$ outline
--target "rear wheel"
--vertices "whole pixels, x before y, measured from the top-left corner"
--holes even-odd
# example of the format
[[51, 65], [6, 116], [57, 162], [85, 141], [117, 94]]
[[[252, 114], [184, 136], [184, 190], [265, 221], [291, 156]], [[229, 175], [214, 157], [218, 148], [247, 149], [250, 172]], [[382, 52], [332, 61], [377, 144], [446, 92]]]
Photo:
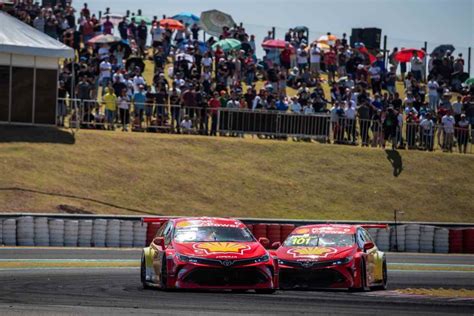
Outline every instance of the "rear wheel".
[[147, 282], [146, 279], [146, 263], [144, 254], [142, 255], [141, 264], [141, 272], [140, 270], [141, 282], [142, 284], [144, 289], [149, 289], [150, 287]]
[[375, 286], [370, 289], [375, 290], [386, 290], [387, 288], [388, 281], [387, 266], [385, 259], [383, 262], [382, 271], [382, 276], [383, 276], [382, 280], [382, 284]]

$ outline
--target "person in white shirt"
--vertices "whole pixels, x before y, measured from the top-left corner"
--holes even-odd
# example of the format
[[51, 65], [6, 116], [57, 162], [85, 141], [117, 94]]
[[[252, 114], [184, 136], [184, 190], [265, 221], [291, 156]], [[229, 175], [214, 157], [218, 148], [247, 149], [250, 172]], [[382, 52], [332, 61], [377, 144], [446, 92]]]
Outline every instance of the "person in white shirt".
[[462, 97], [463, 96], [459, 95], [457, 97], [457, 102], [453, 103], [452, 106], [454, 116], [456, 121], [458, 122], [462, 113], [463, 105], [461, 101], [462, 101]]
[[188, 134], [192, 133], [192, 122], [189, 116], [185, 116], [183, 120], [182, 120], [180, 124], [181, 130], [183, 133]]
[[434, 123], [431, 117], [431, 113], [428, 112], [425, 118], [420, 122], [420, 126], [422, 129], [422, 145], [425, 150], [433, 151], [434, 141], [433, 137], [434, 133]]
[[102, 95], [106, 94], [105, 93], [105, 89], [108, 85], [110, 82], [112, 78], [112, 66], [107, 57], [99, 64], [99, 68], [100, 72], [99, 77], [99, 81], [102, 87]]
[[306, 51], [304, 43], [303, 45], [302, 43], [299, 49], [298, 47], [297, 54], [297, 62], [299, 70], [301, 71], [305, 68], [306, 68], [308, 61], [308, 54]]
[[313, 43], [310, 50], [310, 69], [313, 74], [318, 75], [320, 71], [321, 52], [319, 47], [317, 47], [317, 43]]
[[105, 60], [103, 59], [109, 58], [110, 54], [110, 47], [106, 44], [104, 44], [99, 48], [98, 53], [100, 60]]
[[411, 71], [415, 79], [419, 82], [424, 78], [422, 78], [424, 62], [423, 61], [420, 57], [419, 58], [416, 51], [415, 53], [414, 51], [413, 56], [410, 61], [411, 63]]
[[122, 124], [122, 131], [127, 131], [127, 126], [129, 123], [130, 111], [129, 113], [130, 107], [130, 98], [127, 94], [127, 90], [126, 88], [121, 91], [121, 95], [118, 97], [118, 101], [119, 117]]
[[346, 106], [344, 110], [346, 131], [348, 138], [348, 140], [352, 142], [352, 144], [355, 144], [356, 140], [355, 118], [357, 113], [354, 104], [352, 100], [348, 100], [347, 102], [346, 100]]
[[136, 74], [133, 79], [134, 93], [137, 93], [139, 90], [139, 86], [141, 85], [146, 86], [146, 82], [142, 75], [140, 74], [139, 69], [136, 73]]
[[444, 139], [443, 146], [446, 151], [452, 152], [454, 137], [454, 132], [455, 120], [453, 116], [452, 116], [449, 111], [447, 114], [443, 116], [441, 121], [444, 131]]
[[437, 111], [437, 108], [439, 104], [439, 100], [440, 100], [438, 91], [439, 87], [439, 84], [434, 79], [430, 77], [427, 85], [428, 89], [429, 106], [432, 111]]

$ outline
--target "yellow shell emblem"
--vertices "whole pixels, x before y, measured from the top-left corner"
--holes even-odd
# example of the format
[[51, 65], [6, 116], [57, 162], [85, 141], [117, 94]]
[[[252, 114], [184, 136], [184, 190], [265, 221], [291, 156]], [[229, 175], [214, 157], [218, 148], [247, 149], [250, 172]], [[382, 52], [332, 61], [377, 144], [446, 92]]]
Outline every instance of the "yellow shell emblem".
[[306, 234], [310, 233], [310, 229], [308, 228], [300, 228], [296, 230], [295, 230], [294, 234]]
[[250, 246], [245, 244], [232, 242], [207, 242], [203, 243], [197, 243], [193, 245], [194, 249], [199, 250], [203, 250], [207, 253], [238, 253], [243, 254], [244, 251], [250, 249]]
[[337, 250], [333, 248], [323, 247], [298, 247], [288, 250], [288, 253], [293, 255], [295, 258], [300, 257], [325, 257], [330, 254], [337, 252]]
[[181, 228], [190, 226], [194, 223], [190, 221], [181, 221], [180, 223], [179, 221], [176, 225], [176, 227]]

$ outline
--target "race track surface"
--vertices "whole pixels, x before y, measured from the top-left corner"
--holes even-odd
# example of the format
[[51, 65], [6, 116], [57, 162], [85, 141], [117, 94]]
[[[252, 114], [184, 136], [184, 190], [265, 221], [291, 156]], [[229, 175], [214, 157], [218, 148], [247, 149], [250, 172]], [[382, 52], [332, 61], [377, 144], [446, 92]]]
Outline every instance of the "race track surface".
[[[387, 254], [388, 262], [398, 269], [389, 269], [390, 290], [385, 291], [362, 293], [349, 293], [345, 291], [279, 291], [271, 296], [252, 293], [239, 294], [228, 292], [207, 292], [143, 290], [139, 281], [139, 267], [93, 268], [0, 268], [0, 315], [96, 314], [111, 315], [133, 314], [140, 315], [231, 315], [292, 315], [296, 314], [321, 315], [364, 315], [368, 314], [403, 315], [444, 315], [448, 314], [469, 315], [474, 314], [474, 300], [467, 299], [419, 297], [399, 294], [392, 290], [402, 288], [457, 288], [474, 289], [474, 271], [459, 271], [458, 267], [468, 267], [474, 265], [474, 256], [462, 255], [400, 254]], [[46, 261], [54, 259], [59, 260], [139, 260], [140, 250], [80, 249], [72, 249], [0, 248], [0, 267], [2, 261], [15, 260], [41, 259]], [[446, 267], [442, 271], [416, 270], [416, 267]]]

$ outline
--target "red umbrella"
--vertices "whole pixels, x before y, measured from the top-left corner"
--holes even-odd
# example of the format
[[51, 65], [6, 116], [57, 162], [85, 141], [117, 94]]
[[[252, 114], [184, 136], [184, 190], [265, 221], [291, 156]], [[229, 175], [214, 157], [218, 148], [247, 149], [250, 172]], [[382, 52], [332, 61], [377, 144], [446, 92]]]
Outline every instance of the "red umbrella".
[[410, 62], [411, 59], [414, 55], [416, 52], [417, 57], [422, 58], [420, 59], [424, 58], [425, 54], [426, 53], [422, 50], [416, 49], [411, 48], [413, 49], [403, 49], [396, 53], [394, 57], [398, 62]]
[[166, 28], [173, 30], [184, 30], [184, 25], [180, 22], [176, 20], [172, 19], [164, 19], [160, 21], [160, 26]]
[[290, 48], [292, 48], [292, 45], [287, 42], [283, 40], [277, 39], [270, 39], [272, 40], [268, 40], [262, 43], [262, 47], [269, 49], [285, 49], [287, 44]]

